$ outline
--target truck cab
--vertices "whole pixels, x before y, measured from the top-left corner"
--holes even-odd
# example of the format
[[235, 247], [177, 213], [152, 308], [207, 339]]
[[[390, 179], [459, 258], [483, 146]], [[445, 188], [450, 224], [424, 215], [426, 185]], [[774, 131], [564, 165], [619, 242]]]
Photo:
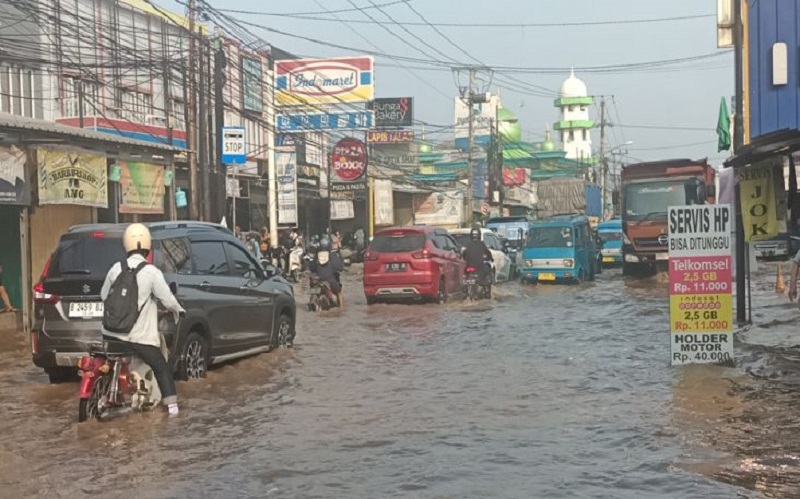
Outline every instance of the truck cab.
[[715, 179], [715, 172], [705, 159], [701, 160], [678, 159], [629, 165], [623, 168], [621, 178], [623, 246], [622, 244], [623, 274], [627, 275], [644, 274], [651, 274], [655, 271], [667, 269], [668, 255], [668, 230], [667, 219], [669, 207], [698, 204], [713, 204], [716, 198]]

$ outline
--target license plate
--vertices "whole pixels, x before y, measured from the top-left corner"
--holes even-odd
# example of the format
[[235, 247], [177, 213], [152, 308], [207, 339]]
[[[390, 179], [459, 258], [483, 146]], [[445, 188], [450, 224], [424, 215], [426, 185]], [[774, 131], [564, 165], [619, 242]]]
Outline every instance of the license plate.
[[82, 318], [91, 318], [102, 317], [104, 309], [103, 302], [71, 302], [69, 308], [69, 317]]
[[664, 260], [668, 260], [669, 258], [668, 253], [664, 253], [657, 253], [656, 256], [656, 260], [662, 261]]
[[612, 257], [603, 257], [603, 262], [606, 263], [612, 263], [614, 262], [614, 258]]
[[406, 264], [404, 263], [387, 263], [386, 266], [386, 271], [389, 272], [401, 272], [406, 270]]
[[312, 288], [309, 290], [309, 294], [312, 295], [319, 295], [321, 292], [320, 288], [316, 287], [318, 288]]
[[555, 274], [549, 273], [540, 273], [538, 278], [539, 280], [548, 281], [554, 281], [557, 279], [556, 278]]
[[467, 285], [474, 285], [477, 283], [476, 279], [472, 278], [467, 278], [469, 279], [464, 280], [464, 284]]

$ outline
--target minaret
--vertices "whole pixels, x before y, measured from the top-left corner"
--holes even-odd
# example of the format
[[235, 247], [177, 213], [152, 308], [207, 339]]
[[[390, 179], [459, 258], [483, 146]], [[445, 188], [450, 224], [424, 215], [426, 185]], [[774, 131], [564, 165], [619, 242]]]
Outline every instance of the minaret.
[[553, 128], [561, 134], [561, 141], [567, 158], [587, 163], [592, 163], [592, 151], [591, 130], [594, 126], [594, 122], [590, 119], [589, 108], [594, 102], [593, 97], [589, 96], [585, 83], [576, 77], [573, 70], [570, 75], [561, 85], [558, 98], [554, 101], [555, 107], [559, 108], [561, 113], [560, 121]]

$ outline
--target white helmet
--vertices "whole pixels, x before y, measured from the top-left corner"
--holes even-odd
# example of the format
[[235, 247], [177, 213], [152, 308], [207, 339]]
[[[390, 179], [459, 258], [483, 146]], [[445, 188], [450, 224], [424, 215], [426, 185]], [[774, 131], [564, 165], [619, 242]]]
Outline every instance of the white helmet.
[[147, 227], [139, 223], [135, 223], [128, 226], [125, 231], [123, 237], [123, 244], [126, 252], [128, 253], [139, 250], [151, 251], [151, 237], [150, 232]]

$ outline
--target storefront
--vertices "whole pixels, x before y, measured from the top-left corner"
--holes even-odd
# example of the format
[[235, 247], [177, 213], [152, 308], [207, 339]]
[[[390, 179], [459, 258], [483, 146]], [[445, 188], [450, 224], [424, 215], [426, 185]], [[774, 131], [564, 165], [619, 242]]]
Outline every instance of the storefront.
[[130, 139], [109, 134], [8, 115], [0, 114], [0, 236], [4, 242], [0, 247], [0, 263], [4, 268], [3, 280], [9, 291], [14, 306], [22, 310], [24, 327], [29, 327], [31, 322], [32, 290], [61, 235], [72, 225], [97, 222], [101, 213], [112, 221], [129, 221], [148, 216], [164, 218], [165, 178], [172, 179], [172, 170], [168, 167], [176, 148]]

